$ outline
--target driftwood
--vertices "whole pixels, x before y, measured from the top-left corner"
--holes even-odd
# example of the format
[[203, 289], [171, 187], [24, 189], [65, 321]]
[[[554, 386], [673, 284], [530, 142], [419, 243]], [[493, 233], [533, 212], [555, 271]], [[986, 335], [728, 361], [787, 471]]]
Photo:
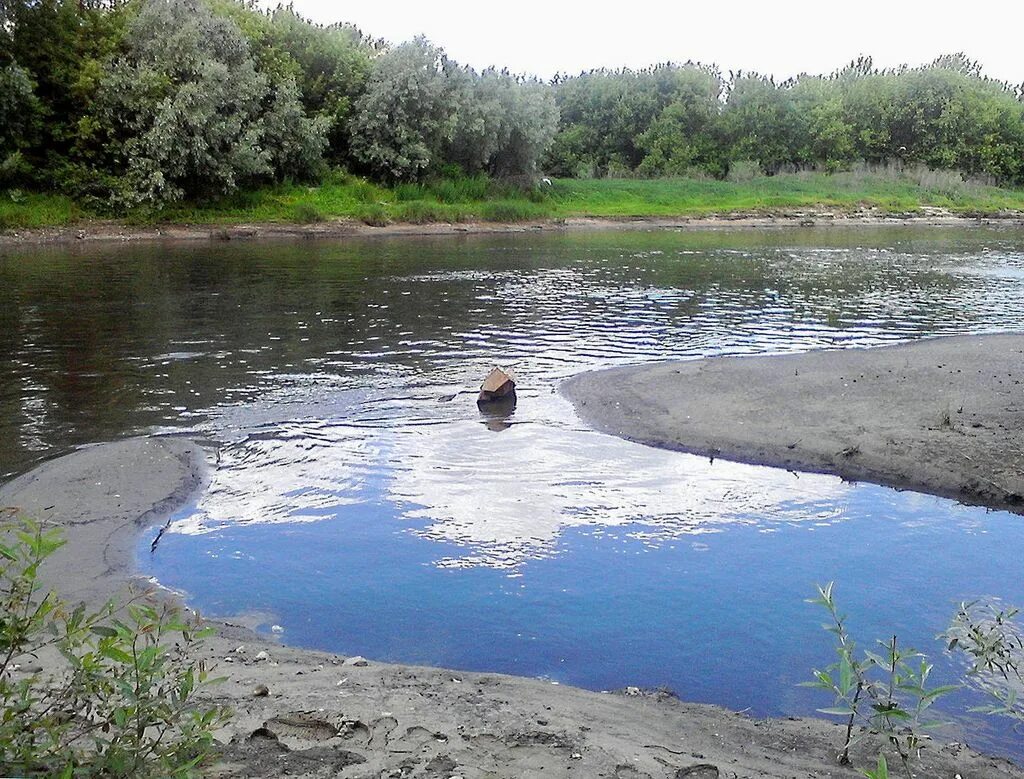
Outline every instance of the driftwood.
[[494, 367], [485, 379], [481, 387], [478, 403], [488, 403], [509, 398], [515, 396], [515, 380], [510, 374], [500, 368]]

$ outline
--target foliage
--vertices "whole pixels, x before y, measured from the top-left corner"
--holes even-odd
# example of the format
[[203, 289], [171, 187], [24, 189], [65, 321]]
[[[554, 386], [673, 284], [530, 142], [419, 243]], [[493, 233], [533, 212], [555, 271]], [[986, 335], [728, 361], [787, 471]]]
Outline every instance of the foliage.
[[290, 3], [264, 13], [255, 3], [236, 0], [211, 0], [210, 5], [214, 12], [235, 22], [249, 43], [260, 71], [282, 78], [294, 80], [300, 92], [302, 105], [308, 116], [318, 118], [323, 124], [327, 140], [327, 158], [334, 163], [351, 162], [349, 152], [350, 123], [354, 101], [363, 91], [378, 44], [365, 38], [359, 30], [347, 24], [320, 25], [300, 16]]
[[870, 770], [864, 771], [864, 775], [869, 779], [889, 779], [888, 765], [885, 757], [883, 754], [879, 754], [876, 770]]
[[303, 17], [288, 3], [267, 11], [257, 0], [0, 0], [0, 185], [66, 194], [93, 210], [105, 203], [154, 210], [179, 200], [204, 201], [278, 181], [326, 179], [327, 164], [349, 168], [385, 184], [482, 175], [528, 183], [539, 173], [569, 178], [684, 177], [748, 182], [764, 175], [813, 171], [841, 173], [866, 165], [949, 171], [950, 190], [970, 179], [1024, 187], [1024, 103], [1019, 89], [985, 77], [979, 65], [960, 54], [946, 55], [926, 65], [882, 70], [863, 57], [828, 75], [804, 75], [781, 82], [753, 73], [722, 74], [715, 65], [665, 63], [640, 70], [593, 70], [544, 82], [492, 68], [479, 73], [457, 63], [423, 37], [395, 46], [368, 37], [350, 24], [321, 25]]
[[[212, 741], [211, 731], [226, 721], [225, 709], [196, 707], [194, 693], [211, 682], [205, 662], [192, 659], [208, 632], [194, 619], [183, 619], [177, 608], [138, 597], [121, 604], [111, 602], [94, 612], [68, 604], [52, 593], [42, 594], [38, 568], [64, 543], [57, 532], [28, 521], [14, 522], [8, 519], [0, 534], [0, 752], [0, 771], [7, 775], [98, 775], [114, 777], [184, 776], [204, 758]], [[20, 668], [48, 651], [63, 659], [58, 673]]]
[[1024, 185], [1024, 106], [1015, 87], [984, 77], [978, 64], [960, 55], [946, 55], [923, 67], [879, 70], [865, 57], [828, 76], [805, 75], [779, 83], [760, 74], [738, 73], [725, 82], [716, 69], [697, 65], [662, 65], [642, 71], [591, 71], [572, 78], [559, 77], [553, 85], [562, 116], [560, 127], [546, 159], [547, 169], [558, 175], [725, 175], [734, 161], [751, 160], [766, 174], [810, 169], [839, 171], [862, 161], [880, 163], [894, 160], [944, 170], [958, 169], [969, 176], [984, 175], [1005, 182]]
[[[419, 201], [429, 202], [436, 221], [455, 222], [486, 218], [558, 219], [576, 217], [672, 217], [737, 213], [777, 215], [821, 207], [855, 213], [867, 208], [882, 213], [907, 214], [924, 207], [939, 207], [971, 216], [1024, 210], [1024, 192], [964, 181], [959, 175], [863, 166], [849, 172], [780, 174], [768, 177], [752, 171], [741, 182], [686, 178], [573, 180], [556, 178], [551, 185], [526, 186], [483, 176], [428, 179], [420, 183], [383, 186], [358, 176], [335, 172], [317, 187], [284, 182], [238, 191], [217, 200], [169, 204], [159, 211], [131, 211], [122, 218], [133, 224], [169, 223], [209, 224], [306, 221], [297, 206], [307, 204], [326, 220], [346, 218], [382, 226], [405, 218], [404, 205]], [[0, 229], [64, 226], [102, 215], [76, 198], [26, 191], [6, 195], [0, 190]], [[501, 204], [488, 208], [487, 203], [515, 203], [515, 213]], [[418, 205], [418, 219], [428, 212]]]
[[561, 117], [559, 132], [545, 162], [545, 167], [556, 175], [575, 176], [585, 172], [591, 175], [614, 175], [637, 170], [647, 157], [651, 157], [642, 172], [649, 174], [679, 174], [697, 161], [706, 163], [713, 169], [716, 141], [709, 136], [709, 123], [717, 117], [723, 82], [717, 69], [688, 63], [682, 66], [667, 64], [643, 70], [595, 70], [573, 77], [557, 77], [553, 85]]
[[93, 175], [82, 170], [104, 156], [103, 139], [90, 115], [94, 106], [99, 82], [110, 59], [120, 48], [125, 28], [135, 9], [135, 4], [119, 0], [0, 0], [5, 8], [6, 28], [10, 37], [9, 56], [31, 79], [38, 106], [35, 112], [37, 129], [23, 151], [26, 163], [24, 183], [76, 191]]
[[102, 118], [110, 128], [113, 143], [120, 149], [120, 165], [126, 172], [118, 198], [128, 205], [163, 205], [186, 196], [196, 197], [230, 192], [239, 186], [277, 177], [310, 175], [318, 162], [324, 143], [322, 127], [304, 116], [294, 82], [285, 77], [275, 84], [257, 69], [244, 38], [230, 21], [213, 15], [200, 0], [147, 0], [126, 34], [127, 55], [117, 59], [103, 79], [98, 101]]
[[444, 72], [449, 65], [443, 51], [421, 37], [385, 52], [375, 61], [364, 94], [357, 100], [352, 132], [352, 148], [355, 159], [375, 176], [387, 181], [416, 180], [438, 162], [443, 146], [451, 139], [456, 123], [453, 85]]
[[34, 93], [33, 84], [26, 71], [14, 62], [0, 68], [0, 185], [25, 177], [29, 170], [22, 153], [31, 143], [38, 130], [38, 123], [41, 112], [41, 105]]
[[985, 713], [1001, 715], [1024, 721], [1024, 704], [1019, 697], [1024, 684], [1024, 628], [1015, 620], [1020, 612], [1018, 608], [1001, 608], [995, 604], [975, 601], [961, 604], [950, 626], [944, 635], [948, 642], [948, 649], [963, 652], [970, 662], [968, 676], [978, 681], [993, 703], [974, 709]]
[[927, 687], [932, 666], [920, 652], [899, 647], [897, 637], [877, 643], [883, 653], [864, 650], [859, 653], [833, 598], [833, 583], [818, 588], [819, 596], [809, 602], [822, 606], [829, 614], [830, 622], [823, 627], [834, 636], [838, 661], [824, 670], [813, 670], [814, 680], [804, 685], [828, 691], [835, 699], [831, 707], [819, 709], [820, 713], [845, 718], [846, 736], [840, 756], [840, 763], [849, 763], [849, 749], [858, 738], [853, 729], [859, 724], [866, 726], [866, 732], [881, 735], [896, 749], [907, 777], [913, 779], [909, 764], [930, 737], [925, 732], [945, 723], [924, 719], [931, 706], [938, 698], [954, 690], [956, 686]]
[[535, 173], [541, 155], [551, 143], [557, 129], [558, 113], [552, 94], [537, 80], [516, 78], [505, 72], [489, 69], [478, 75], [470, 69], [455, 69], [450, 77], [456, 84], [458, 106], [455, 125], [443, 157], [471, 175], [482, 172], [499, 177], [529, 176]]

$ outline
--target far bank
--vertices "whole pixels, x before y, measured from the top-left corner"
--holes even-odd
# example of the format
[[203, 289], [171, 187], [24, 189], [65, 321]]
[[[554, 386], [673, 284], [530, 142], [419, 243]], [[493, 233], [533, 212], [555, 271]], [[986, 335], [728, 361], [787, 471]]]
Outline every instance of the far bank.
[[785, 224], [880, 223], [910, 220], [916, 223], [961, 220], [965, 225], [988, 221], [1016, 224], [1024, 222], [1024, 191], [968, 183], [954, 175], [936, 183], [880, 174], [801, 173], [761, 176], [744, 182], [678, 178], [656, 179], [543, 179], [532, 185], [514, 185], [486, 179], [459, 179], [385, 187], [345, 173], [317, 186], [283, 185], [248, 191], [204, 203], [179, 203], [157, 210], [112, 211], [80, 203], [57, 193], [0, 192], [0, 245], [89, 239], [132, 240], [167, 237], [208, 239], [371, 234], [502, 231], [587, 225], [616, 226], [641, 224], [693, 227]]

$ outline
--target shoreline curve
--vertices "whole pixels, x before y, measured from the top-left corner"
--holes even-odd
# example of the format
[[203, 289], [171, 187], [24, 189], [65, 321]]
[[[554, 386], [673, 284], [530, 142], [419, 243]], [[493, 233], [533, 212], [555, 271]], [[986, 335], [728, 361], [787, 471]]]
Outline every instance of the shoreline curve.
[[850, 211], [820, 207], [670, 216], [577, 216], [520, 222], [402, 223], [373, 226], [346, 217], [313, 224], [274, 222], [208, 224], [166, 224], [141, 227], [113, 221], [93, 220], [61, 227], [0, 230], [0, 250], [32, 246], [107, 243], [230, 241], [318, 239], [325, 240], [383, 237], [447, 236], [527, 233], [534, 232], [587, 232], [599, 230], [680, 230], [693, 231], [783, 228], [787, 227], [828, 228], [898, 226], [1024, 227], [1024, 214], [1019, 212], [966, 214], [930, 207], [914, 212], [886, 214], [874, 210]]
[[[230, 621], [214, 621], [218, 632], [206, 642], [206, 656], [228, 680], [201, 695], [236, 712], [227, 727], [219, 733], [216, 761], [203, 772], [218, 779], [290, 776], [367, 778], [385, 775], [425, 779], [444, 777], [618, 777], [622, 779], [710, 779], [720, 777], [862, 776], [858, 768], [873, 766], [879, 743], [867, 738], [855, 747], [852, 766], [838, 766], [835, 756], [843, 737], [842, 726], [815, 718], [759, 720], [714, 705], [682, 702], [670, 693], [632, 688], [606, 694], [553, 684], [544, 680], [384, 663], [282, 645]], [[183, 438], [138, 438], [87, 447], [51, 461], [0, 486], [0, 506], [17, 506], [63, 528], [68, 542], [41, 570], [45, 583], [68, 598], [97, 605], [118, 592], [137, 574], [132, 563], [140, 530], [168, 519], [203, 483], [205, 456], [200, 446]], [[928, 749], [917, 766], [921, 774], [1024, 779], [1024, 771], [1007, 759], [984, 756], [955, 741]], [[39, 658], [45, 672], [53, 659]]]
[[601, 431], [643, 444], [758, 465], [835, 475], [849, 481], [864, 481], [956, 499], [963, 503], [1024, 513], [1024, 406], [1024, 333], [930, 338], [894, 346], [816, 351], [795, 354], [721, 357], [620, 367], [577, 374], [560, 387], [584, 422]]

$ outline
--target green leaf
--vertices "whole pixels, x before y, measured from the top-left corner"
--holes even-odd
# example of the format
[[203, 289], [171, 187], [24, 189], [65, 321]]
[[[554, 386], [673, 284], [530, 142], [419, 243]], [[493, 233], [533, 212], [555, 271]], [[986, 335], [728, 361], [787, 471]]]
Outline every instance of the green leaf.
[[853, 669], [847, 657], [843, 656], [839, 664], [839, 681], [838, 686], [841, 693], [845, 695], [853, 688], [854, 680], [854, 674]]
[[816, 710], [817, 712], [830, 715], [841, 716], [849, 716], [855, 714], [855, 712], [852, 708], [846, 707], [831, 707], [829, 708], [820, 708]]
[[925, 701], [931, 701], [943, 695], [945, 695], [960, 689], [961, 685], [946, 685], [937, 687], [927, 692], [923, 697]]
[[888, 779], [889, 777], [886, 760], [883, 754], [879, 754], [878, 758], [877, 769], [874, 771], [865, 771], [864, 774], [869, 779]]
[[91, 632], [102, 637], [112, 638], [117, 637], [118, 631], [113, 628], [105, 626], [96, 625], [90, 628]]
[[126, 652], [113, 646], [102, 646], [99, 650], [100, 655], [119, 663], [127, 665], [133, 664], [133, 658]]

